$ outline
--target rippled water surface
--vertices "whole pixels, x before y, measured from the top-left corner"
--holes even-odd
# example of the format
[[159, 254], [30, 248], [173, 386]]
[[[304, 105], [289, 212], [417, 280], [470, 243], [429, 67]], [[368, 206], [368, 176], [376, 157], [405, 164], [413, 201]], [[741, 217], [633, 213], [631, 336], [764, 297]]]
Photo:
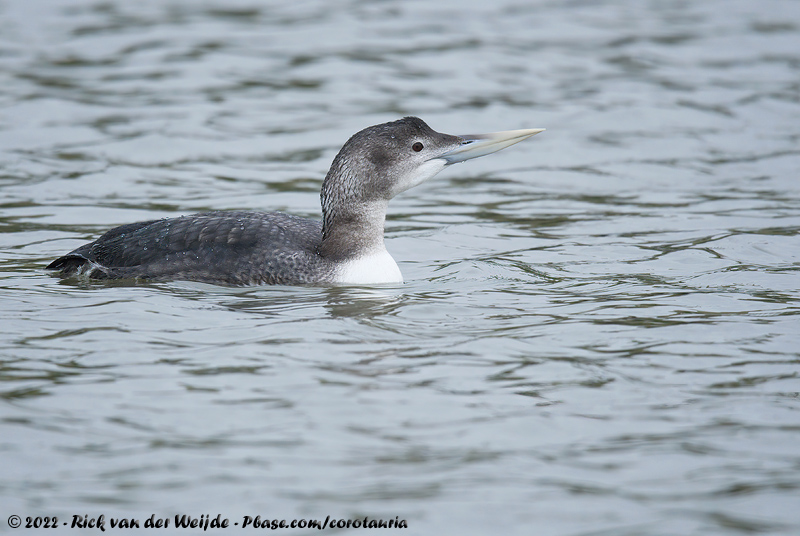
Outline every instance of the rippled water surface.
[[[623, 535], [800, 534], [800, 2], [775, 0], [639, 1], [235, 1], [1, 0], [0, 5], [0, 346], [0, 525], [11, 515], [165, 517], [222, 513], [222, 517], [405, 519], [409, 534]], [[215, 209], [279, 210], [316, 217], [320, 182], [339, 147], [357, 129], [416, 114], [437, 130], [454, 134], [537, 127], [548, 131], [500, 153], [455, 167], [393, 201], [387, 223], [387, 244], [407, 279], [403, 285], [376, 287], [232, 289], [184, 282], [145, 284], [61, 281], [42, 270], [49, 261], [117, 224]]]

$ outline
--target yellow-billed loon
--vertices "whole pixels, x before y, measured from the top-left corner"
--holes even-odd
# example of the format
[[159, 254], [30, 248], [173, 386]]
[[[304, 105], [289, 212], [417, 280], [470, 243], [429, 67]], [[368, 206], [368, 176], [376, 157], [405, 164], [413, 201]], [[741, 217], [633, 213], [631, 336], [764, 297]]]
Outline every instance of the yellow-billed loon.
[[321, 188], [322, 222], [280, 213], [221, 211], [127, 224], [110, 230], [93, 242], [84, 245], [50, 263], [46, 269], [57, 270], [62, 277], [81, 275], [93, 279], [137, 278], [156, 281], [185, 280], [236, 286], [270, 284], [368, 284], [403, 282], [401, 271], [384, 246], [384, 226], [388, 203], [392, 198], [434, 176], [448, 165], [493, 153], [537, 134], [544, 129], [515, 130], [478, 135], [453, 136], [436, 132], [418, 117], [407, 117], [400, 120], [369, 127], [351, 136], [335, 158]]

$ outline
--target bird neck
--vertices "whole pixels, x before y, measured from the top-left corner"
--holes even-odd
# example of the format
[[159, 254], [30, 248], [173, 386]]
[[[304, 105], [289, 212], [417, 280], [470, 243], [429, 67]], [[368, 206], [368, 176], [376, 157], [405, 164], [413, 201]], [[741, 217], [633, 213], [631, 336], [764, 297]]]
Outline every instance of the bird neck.
[[318, 251], [321, 256], [332, 259], [345, 258], [354, 258], [372, 254], [385, 250], [384, 239], [384, 226], [388, 202], [382, 201], [337, 203], [327, 203], [323, 196], [323, 235], [321, 244]]

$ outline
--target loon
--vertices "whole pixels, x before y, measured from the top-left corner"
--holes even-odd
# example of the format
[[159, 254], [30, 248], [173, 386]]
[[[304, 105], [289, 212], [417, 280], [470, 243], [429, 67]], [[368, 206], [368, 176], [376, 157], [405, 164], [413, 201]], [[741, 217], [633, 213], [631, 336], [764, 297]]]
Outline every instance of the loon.
[[384, 225], [389, 201], [397, 195], [431, 178], [449, 165], [495, 152], [533, 136], [545, 129], [529, 129], [460, 136], [437, 133], [418, 117], [406, 117], [399, 120], [369, 127], [353, 135], [344, 145], [333, 161], [321, 187], [322, 222], [281, 213], [219, 211], [127, 224], [111, 229], [93, 242], [84, 245], [50, 263], [45, 269], [58, 271], [61, 278], [81, 275], [90, 279], [138, 279], [154, 281], [184, 280], [231, 286], [259, 285], [346, 284], [400, 283], [404, 280], [398, 266], [384, 246]]

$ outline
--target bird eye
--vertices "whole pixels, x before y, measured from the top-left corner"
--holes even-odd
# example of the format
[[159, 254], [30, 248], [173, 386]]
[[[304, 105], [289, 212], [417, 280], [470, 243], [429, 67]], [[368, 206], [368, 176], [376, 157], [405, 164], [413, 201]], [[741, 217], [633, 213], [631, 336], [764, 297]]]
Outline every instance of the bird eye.
[[416, 152], [420, 152], [423, 148], [424, 147], [422, 143], [420, 142], [416, 142], [412, 145], [412, 149]]

